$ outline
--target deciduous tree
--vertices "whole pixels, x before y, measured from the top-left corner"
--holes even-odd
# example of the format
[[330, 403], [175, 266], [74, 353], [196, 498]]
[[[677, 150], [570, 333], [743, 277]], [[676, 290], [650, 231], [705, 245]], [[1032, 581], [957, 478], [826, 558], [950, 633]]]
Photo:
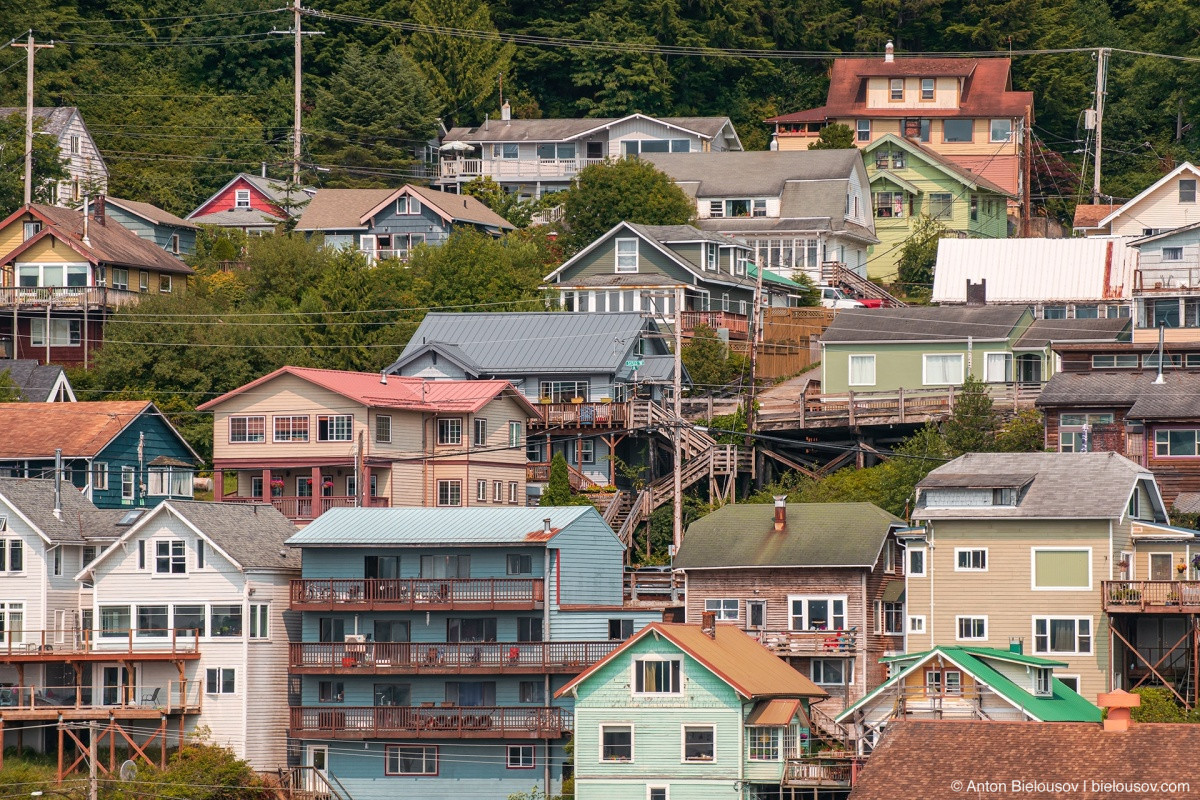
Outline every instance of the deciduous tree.
[[565, 246], [569, 252], [578, 251], [622, 221], [651, 225], [676, 225], [689, 223], [695, 215], [695, 204], [670, 178], [647, 161], [629, 158], [588, 166], [580, 172], [575, 184], [564, 194], [563, 223], [567, 231]]

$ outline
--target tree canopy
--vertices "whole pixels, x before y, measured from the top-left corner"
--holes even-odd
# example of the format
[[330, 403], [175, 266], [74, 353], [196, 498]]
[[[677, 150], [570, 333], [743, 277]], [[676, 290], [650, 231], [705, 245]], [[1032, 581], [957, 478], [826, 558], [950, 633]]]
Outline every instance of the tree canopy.
[[565, 194], [563, 209], [563, 223], [567, 230], [565, 245], [570, 252], [578, 251], [622, 221], [651, 225], [676, 225], [689, 223], [695, 215], [694, 202], [664, 173], [655, 168], [651, 163], [634, 158], [624, 158], [588, 166], [579, 173], [576, 183]]
[[[5, 218], [23, 205], [24, 187], [25, 119], [23, 113], [0, 118], [0, 219]], [[67, 175], [56, 140], [51, 137], [39, 134], [40, 125], [35, 117], [35, 133], [33, 141], [33, 177], [32, 198], [35, 203], [53, 203], [57, 182]]]
[[820, 131], [817, 140], [808, 145], [808, 149], [812, 150], [829, 149], [847, 149], [855, 147], [855, 135], [848, 125], [840, 123], [836, 123], [827, 126]]

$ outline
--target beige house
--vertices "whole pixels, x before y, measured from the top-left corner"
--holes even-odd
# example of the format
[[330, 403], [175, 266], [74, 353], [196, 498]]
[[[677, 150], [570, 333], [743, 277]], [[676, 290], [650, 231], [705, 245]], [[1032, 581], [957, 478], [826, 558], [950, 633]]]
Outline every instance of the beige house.
[[1075, 210], [1074, 233], [1088, 236], [1152, 236], [1166, 231], [1200, 222], [1200, 204], [1197, 200], [1200, 169], [1188, 162], [1184, 162], [1162, 178], [1123, 204], [1080, 204]]
[[332, 507], [377, 506], [488, 506], [525, 504], [525, 429], [529, 418], [538, 415], [533, 406], [505, 380], [428, 380], [368, 373], [292, 367], [284, 367], [198, 407], [213, 412], [215, 497], [226, 502], [269, 502], [294, 522], [305, 523]]
[[967, 454], [932, 471], [918, 486], [914, 520], [925, 524], [898, 535], [906, 544], [906, 592], [905, 651], [912, 653], [944, 645], [1006, 649], [1020, 641], [1026, 653], [1065, 663], [1054, 676], [1087, 698], [1110, 689], [1110, 634], [1102, 596], [1106, 582], [1130, 578], [1132, 565], [1152, 548], [1154, 535], [1193, 538], [1191, 533], [1168, 527], [1165, 509], [1153, 473], [1114, 453]]

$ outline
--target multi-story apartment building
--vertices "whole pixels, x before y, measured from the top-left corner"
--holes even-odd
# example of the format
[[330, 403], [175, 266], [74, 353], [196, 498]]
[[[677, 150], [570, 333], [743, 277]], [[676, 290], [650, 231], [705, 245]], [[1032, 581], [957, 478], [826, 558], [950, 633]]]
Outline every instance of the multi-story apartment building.
[[500, 800], [536, 786], [550, 797], [559, 793], [572, 723], [570, 704], [553, 697], [566, 680], [610, 653], [623, 640], [663, 614], [661, 609], [623, 604], [623, 545], [592, 507], [546, 508], [333, 509], [289, 540], [303, 552], [303, 577], [292, 584], [291, 609], [302, 614], [302, 641], [291, 644], [290, 670], [297, 685], [288, 728], [296, 761], [327, 776], [357, 800], [402, 797], [429, 800], [460, 794], [483, 800]]
[[216, 497], [227, 502], [270, 502], [292, 521], [310, 521], [332, 507], [523, 505], [525, 501], [525, 435], [527, 420], [537, 412], [524, 396], [503, 380], [443, 381], [286, 366], [198, 407], [214, 414], [214, 478]]

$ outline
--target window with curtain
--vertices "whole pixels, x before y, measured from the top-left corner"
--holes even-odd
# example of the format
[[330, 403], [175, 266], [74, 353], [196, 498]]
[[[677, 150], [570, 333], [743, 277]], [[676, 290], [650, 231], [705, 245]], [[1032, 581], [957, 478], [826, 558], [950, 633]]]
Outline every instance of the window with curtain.
[[634, 692], [638, 694], [677, 694], [682, 692], [681, 677], [681, 659], [668, 659], [646, 658], [634, 661], [635, 683]]
[[874, 353], [866, 355], [849, 355], [849, 386], [873, 386], [876, 382], [876, 366]]
[[1038, 617], [1034, 619], [1035, 653], [1070, 654], [1088, 654], [1092, 653], [1091, 619], [1087, 617], [1065, 617], [1061, 618], [1047, 617]]
[[962, 384], [964, 377], [964, 356], [960, 354], [924, 354], [923, 359], [924, 365], [923, 384], [928, 385], [957, 385]]
[[1002, 383], [1013, 382], [1013, 359], [1011, 353], [987, 353], [985, 360], [985, 374], [984, 378], [985, 382]]

